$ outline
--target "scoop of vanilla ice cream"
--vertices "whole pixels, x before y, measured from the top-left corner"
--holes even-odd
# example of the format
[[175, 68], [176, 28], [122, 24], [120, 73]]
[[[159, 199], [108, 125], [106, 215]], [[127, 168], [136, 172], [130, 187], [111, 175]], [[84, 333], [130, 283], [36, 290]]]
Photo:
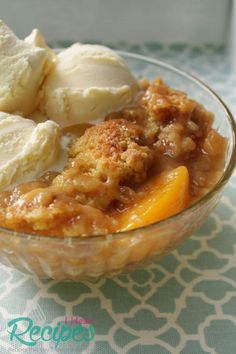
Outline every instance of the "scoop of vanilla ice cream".
[[55, 66], [47, 78], [43, 87], [43, 98], [40, 107], [41, 111], [51, 119], [56, 121], [62, 126], [68, 126], [80, 123], [101, 119], [110, 112], [121, 109], [125, 105], [131, 102], [137, 90], [138, 85], [135, 79], [129, 70], [127, 65], [121, 57], [109, 48], [98, 45], [85, 45], [77, 43], [58, 54]]
[[29, 42], [18, 39], [12, 31], [0, 20], [0, 101], [0, 110], [11, 113], [14, 112], [19, 112], [23, 115], [26, 116], [32, 112], [37, 104], [37, 97], [41, 84], [51, 68], [52, 62], [51, 56], [46, 48], [41, 48]]
[[54, 121], [48, 121], [36, 125], [36, 123], [31, 120], [23, 118], [17, 115], [0, 112], [0, 190], [6, 189], [10, 186], [33, 179], [41, 175], [58, 160], [61, 148], [60, 143], [60, 128]]
[[46, 50], [49, 61], [48, 59], [48, 62], [50, 68], [53, 61], [54, 62], [56, 59], [56, 55], [54, 51], [46, 44], [45, 39], [42, 33], [37, 29], [33, 29], [31, 33], [24, 39], [24, 42], [34, 46], [42, 48]]

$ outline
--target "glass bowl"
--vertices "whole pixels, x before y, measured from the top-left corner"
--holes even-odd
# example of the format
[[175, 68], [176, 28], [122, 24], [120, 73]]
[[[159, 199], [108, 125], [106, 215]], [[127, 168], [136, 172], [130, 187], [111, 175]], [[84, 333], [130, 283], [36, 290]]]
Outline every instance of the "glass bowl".
[[61, 280], [67, 279], [76, 280], [89, 279], [123, 273], [144, 265], [159, 257], [163, 256], [175, 248], [194, 232], [207, 217], [216, 204], [220, 197], [224, 186], [232, 174], [236, 161], [236, 149], [235, 145], [236, 135], [236, 126], [231, 113], [219, 97], [201, 81], [186, 73], [176, 68], [159, 61], [130, 53], [118, 52], [124, 57], [133, 73], [139, 78], [144, 77], [152, 79], [160, 75], [171, 87], [179, 89], [188, 93], [190, 97], [199, 101], [209, 110], [215, 114], [214, 128], [228, 139], [228, 146], [224, 169], [221, 178], [212, 190], [196, 203], [183, 211], [162, 221], [135, 230], [113, 234], [87, 237], [48, 237], [39, 235], [19, 233], [5, 228], [0, 228], [0, 262], [8, 266], [17, 268], [18, 270], [39, 276]]

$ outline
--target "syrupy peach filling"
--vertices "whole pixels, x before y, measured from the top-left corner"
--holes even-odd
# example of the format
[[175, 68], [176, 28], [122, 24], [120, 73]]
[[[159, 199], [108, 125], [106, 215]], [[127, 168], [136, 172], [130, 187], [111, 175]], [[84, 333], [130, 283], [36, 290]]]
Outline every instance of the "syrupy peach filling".
[[[120, 221], [121, 215], [128, 215], [131, 209], [140, 202], [146, 209], [137, 209], [145, 212], [149, 202], [156, 206], [160, 200], [161, 209], [166, 208], [168, 217], [168, 204], [178, 205], [172, 209], [171, 214], [180, 211], [179, 207], [183, 208], [199, 199], [212, 188], [221, 175], [224, 164], [227, 141], [212, 128], [214, 116], [197, 102], [188, 98], [186, 94], [168, 87], [159, 77], [152, 83], [143, 85], [134, 104], [120, 111], [108, 115], [104, 121], [96, 125], [79, 125], [65, 130], [64, 134], [71, 134], [73, 138], [69, 153], [70, 157], [68, 164], [61, 174], [51, 172], [44, 175], [41, 179], [16, 186], [13, 190], [0, 193], [0, 225], [14, 230], [53, 236], [82, 236], [104, 234], [121, 230]], [[158, 207], [153, 207], [151, 212], [158, 221]], [[185, 200], [184, 204], [174, 204], [177, 199]], [[148, 218], [142, 224], [155, 221]], [[168, 195], [161, 191], [168, 191]]]

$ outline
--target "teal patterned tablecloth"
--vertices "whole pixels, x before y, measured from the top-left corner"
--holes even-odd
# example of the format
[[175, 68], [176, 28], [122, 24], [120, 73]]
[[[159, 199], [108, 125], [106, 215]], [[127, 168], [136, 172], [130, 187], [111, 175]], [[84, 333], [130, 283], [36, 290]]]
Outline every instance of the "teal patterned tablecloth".
[[[220, 203], [202, 227], [180, 247], [170, 255], [144, 269], [135, 271], [127, 275], [117, 276], [111, 279], [101, 279], [95, 282], [74, 283], [70, 282], [59, 282], [52, 280], [43, 280], [22, 274], [15, 270], [0, 265], [0, 353], [52, 353], [82, 353], [111, 354], [115, 353], [146, 354], [198, 354], [205, 353], [236, 354], [236, 175], [235, 173], [224, 193]], [[236, 115], [236, 77], [231, 71], [225, 50], [221, 47], [210, 46], [164, 45], [152, 43], [140, 45], [129, 45], [120, 41], [115, 48], [140, 53], [166, 61], [194, 73], [219, 93]], [[10, 341], [10, 335], [7, 331], [9, 321], [23, 316], [29, 317], [43, 328], [48, 325], [55, 327], [57, 323], [73, 315], [86, 319], [93, 319], [94, 337], [91, 341], [78, 343], [67, 339], [56, 347], [52, 341], [38, 341], [34, 347], [26, 346], [18, 340]], [[59, 47], [63, 43], [54, 43]]]

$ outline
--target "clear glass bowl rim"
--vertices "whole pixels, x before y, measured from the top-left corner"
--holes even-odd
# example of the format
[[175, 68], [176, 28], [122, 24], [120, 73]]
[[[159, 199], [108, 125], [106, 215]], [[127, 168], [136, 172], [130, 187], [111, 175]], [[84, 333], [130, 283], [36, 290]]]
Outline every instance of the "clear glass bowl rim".
[[[138, 60], [167, 69], [192, 81], [205, 90], [220, 104], [231, 127], [233, 136], [232, 144], [233, 144], [231, 156], [220, 179], [211, 190], [195, 203], [178, 213], [165, 219], [133, 230], [109, 234], [81, 236], [50, 236], [33, 233], [28, 233], [18, 232], [14, 230], [3, 227], [0, 227], [0, 231], [5, 234], [0, 237], [9, 236], [18, 237], [26, 239], [33, 239], [37, 240], [41, 239], [52, 242], [53, 241], [71, 244], [77, 243], [80, 244], [91, 242], [104, 241], [110, 241], [113, 239], [121, 239], [124, 237], [132, 237], [137, 235], [141, 232], [149, 232], [157, 226], [163, 226], [167, 224], [171, 221], [180, 219], [184, 215], [203, 205], [214, 196], [217, 192], [221, 190], [228, 181], [234, 170], [236, 163], [236, 123], [233, 115], [227, 106], [217, 93], [201, 80], [184, 70], [182, 70], [174, 66], [159, 60], [147, 57], [139, 54], [122, 51], [117, 51], [118, 54], [125, 58], [129, 58]], [[57, 53], [62, 48], [56, 48]]]

